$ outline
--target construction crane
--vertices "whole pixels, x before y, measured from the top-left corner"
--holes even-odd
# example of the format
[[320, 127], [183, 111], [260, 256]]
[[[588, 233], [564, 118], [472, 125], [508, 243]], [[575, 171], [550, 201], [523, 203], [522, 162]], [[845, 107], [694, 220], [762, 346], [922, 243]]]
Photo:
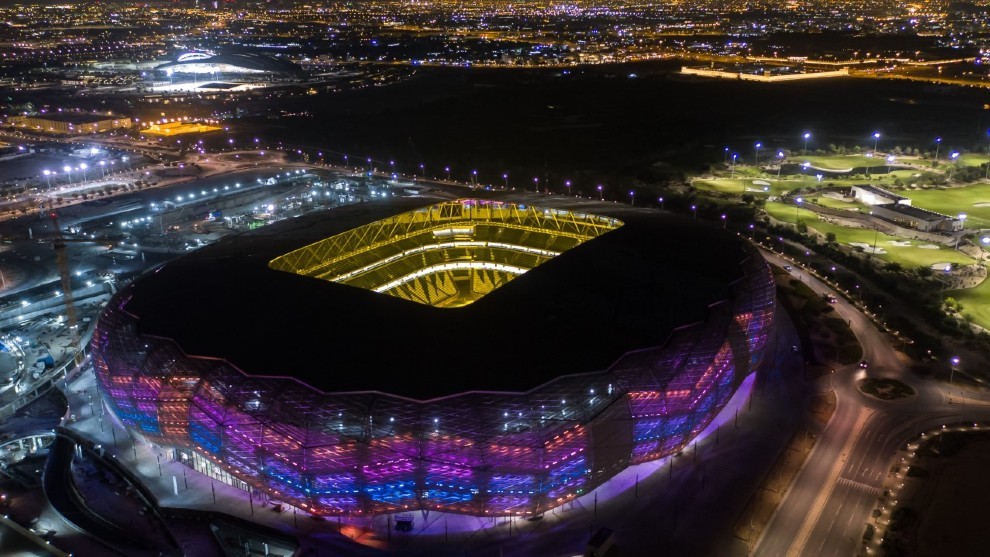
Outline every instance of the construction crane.
[[67, 312], [67, 321], [77, 364], [80, 359], [79, 343], [80, 339], [73, 296], [66, 243], [61, 231], [55, 210], [50, 205], [49, 210], [49, 216], [53, 225], [54, 233], [52, 244], [56, 257], [56, 264], [60, 278], [65, 307]]

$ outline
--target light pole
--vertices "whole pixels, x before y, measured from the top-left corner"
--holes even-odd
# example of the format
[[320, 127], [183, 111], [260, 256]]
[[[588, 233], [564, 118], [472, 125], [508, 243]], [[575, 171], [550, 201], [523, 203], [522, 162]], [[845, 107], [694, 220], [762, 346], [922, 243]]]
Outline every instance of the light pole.
[[730, 178], [734, 178], [734, 174], [736, 162], [738, 155], [735, 153], [733, 153], [732, 156], [731, 174]]
[[[728, 158], [730, 149], [727, 145], [725, 148], [724, 146], [724, 151], [723, 164], [727, 163]], [[988, 152], [990, 152], [990, 148], [988, 148]]]
[[986, 260], [986, 247], [984, 246], [990, 245], [990, 237], [985, 236], [981, 238], [981, 261]]
[[959, 152], [953, 152], [950, 156], [950, 160], [953, 165], [950, 165], [948, 175], [948, 180], [951, 180], [952, 172], [954, 168], [954, 164], [960, 155]]
[[631, 201], [630, 202], [631, 206], [634, 206], [635, 193], [634, 191], [630, 191], [629, 193]]
[[757, 142], [756, 144], [755, 142], [755, 149], [754, 166], [758, 166], [758, 160], [760, 148], [762, 147], [762, 143], [761, 142]]
[[807, 148], [808, 142], [811, 136], [810, 132], [805, 132], [803, 135], [804, 143], [803, 152], [803, 156], [807, 156]]
[[101, 170], [101, 178], [105, 179], [106, 175], [105, 167], [106, 165], [106, 161], [102, 160], [99, 163]]
[[89, 166], [85, 163], [81, 163], [79, 168], [82, 170], [83, 176], [83, 182], [87, 181], [86, 175], [86, 171], [88, 167]]
[[600, 195], [600, 201], [602, 201], [604, 200], [603, 193], [603, 186], [599, 184], [598, 186], [597, 184], [597, 189]]
[[953, 380], [955, 371], [960, 362], [960, 358], [956, 356], [951, 359], [950, 373], [950, 377], [949, 384], [951, 388]]
[[777, 156], [779, 160], [777, 177], [779, 180], [781, 173], [783, 160], [784, 158], [784, 152], [782, 151], [778, 151]]
[[727, 215], [725, 214], [721, 214], [721, 218], [720, 216], [723, 225], [723, 229], [725, 229], [727, 224]]
[[71, 166], [66, 165], [63, 167], [63, 171], [67, 174], [68, 184], [70, 184], [71, 186], [72, 181], [71, 174], [71, 170], [72, 170]]
[[664, 209], [664, 198], [659, 196], [658, 201], [660, 204], [660, 210], [663, 211]]
[[935, 139], [936, 145], [936, 151], [934, 159], [937, 162], [939, 154], [940, 144], [942, 140], [943, 139], [939, 136], [938, 135]]
[[445, 166], [446, 178], [449, 183], [450, 180], [450, 168], [449, 166]]
[[419, 164], [420, 174], [421, 179], [424, 178], [425, 178], [425, 164], [421, 163]]
[[823, 177], [823, 174], [819, 174], [821, 173], [817, 174], [816, 175], [817, 182], [820, 186], [821, 181]]
[[348, 168], [349, 160], [349, 156], [346, 154], [344, 154], [343, 157], [344, 163], [344, 167], [347, 168]]
[[570, 196], [571, 192], [571, 187], [572, 183], [570, 180], [566, 180], [565, 183], [565, 188], [566, 186], [568, 196]]
[[505, 190], [506, 189], [508, 189], [508, 175], [507, 173], [503, 173], [502, 178], [503, 176]]
[[50, 190], [51, 186], [50, 179], [51, 171], [47, 169], [43, 169], [43, 173], [46, 179], [48, 189], [49, 188]]
[[891, 166], [895, 159], [895, 155], [888, 155], [886, 159], [887, 163], [888, 174], [892, 173], [891, 172]]
[[799, 211], [800, 207], [803, 202], [803, 198], [798, 196], [795, 200], [795, 215], [796, 223], [795, 221], [796, 228], [800, 221], [799, 216]]
[[472, 170], [472, 181], [474, 186], [477, 186], [477, 174], [478, 174], [477, 170]]
[[691, 205], [691, 209], [693, 213], [693, 218], [696, 219], [697, 215], [697, 205], [693, 205], [695, 204]]
[[880, 132], [874, 132], [873, 136], [875, 140], [874, 148], [873, 152], [876, 153], [878, 147], [878, 143], [879, 139], [881, 136]]
[[538, 177], [534, 177], [533, 180], [535, 187], [535, 192], [538, 193], [539, 193], [539, 179]]

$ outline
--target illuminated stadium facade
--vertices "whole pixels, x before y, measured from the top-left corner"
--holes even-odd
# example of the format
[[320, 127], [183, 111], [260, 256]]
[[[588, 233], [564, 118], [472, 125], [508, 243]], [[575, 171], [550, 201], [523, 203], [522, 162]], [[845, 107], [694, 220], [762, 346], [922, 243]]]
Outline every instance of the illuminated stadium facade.
[[285, 222], [230, 239], [175, 261], [120, 292], [101, 317], [93, 341], [93, 360], [105, 402], [122, 423], [150, 442], [169, 448], [190, 466], [244, 489], [253, 488], [315, 514], [370, 515], [418, 508], [478, 515], [539, 514], [587, 492], [627, 467], [676, 453], [711, 422], [746, 377], [760, 366], [772, 324], [774, 287], [768, 267], [757, 253], [733, 235], [674, 215], [576, 201], [565, 209], [538, 209], [515, 201], [461, 200], [426, 206], [414, 199], [356, 205]]

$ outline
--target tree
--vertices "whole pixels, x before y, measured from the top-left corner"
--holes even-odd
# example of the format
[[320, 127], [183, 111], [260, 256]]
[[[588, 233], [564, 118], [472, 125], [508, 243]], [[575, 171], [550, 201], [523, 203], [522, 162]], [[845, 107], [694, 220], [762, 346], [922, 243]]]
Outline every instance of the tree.
[[833, 232], [827, 232], [826, 235], [826, 242], [830, 244], [838, 243], [837, 242], [837, 237], [835, 233]]

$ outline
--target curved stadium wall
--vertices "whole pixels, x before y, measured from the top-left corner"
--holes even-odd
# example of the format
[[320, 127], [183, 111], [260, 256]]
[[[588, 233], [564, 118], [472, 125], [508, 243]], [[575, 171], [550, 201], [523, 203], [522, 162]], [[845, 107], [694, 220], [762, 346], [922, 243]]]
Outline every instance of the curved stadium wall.
[[416, 509], [431, 509], [476, 515], [539, 514], [589, 491], [632, 464], [658, 459], [678, 452], [711, 422], [746, 377], [760, 366], [772, 326], [774, 286], [767, 264], [751, 249], [741, 265], [745, 276], [732, 284], [729, 298], [710, 307], [706, 321], [677, 329], [663, 345], [627, 353], [605, 371], [561, 376], [525, 393], [469, 392], [423, 402], [379, 392], [324, 393], [292, 378], [249, 376], [225, 360], [186, 355], [173, 340], [140, 334], [138, 317], [126, 311], [130, 288], [118, 294], [101, 317], [93, 339], [93, 362], [106, 404], [125, 426], [152, 443], [194, 451], [247, 485], [317, 515], [370, 514]]

